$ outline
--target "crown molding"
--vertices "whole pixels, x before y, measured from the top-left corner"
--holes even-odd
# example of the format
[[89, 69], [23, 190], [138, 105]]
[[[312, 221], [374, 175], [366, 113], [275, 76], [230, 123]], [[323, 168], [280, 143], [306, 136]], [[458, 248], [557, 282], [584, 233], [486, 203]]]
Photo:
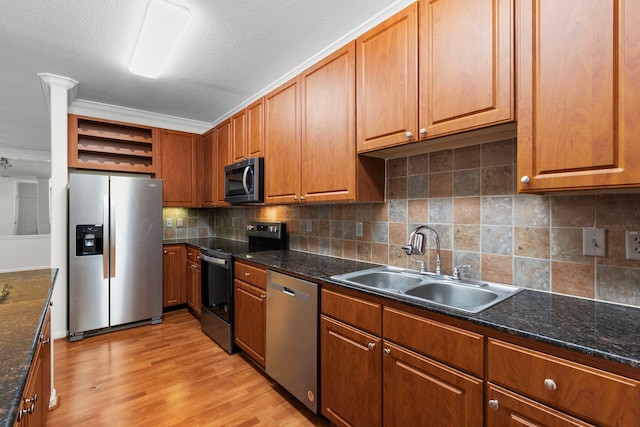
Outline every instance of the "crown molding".
[[125, 107], [102, 103], [81, 99], [76, 99], [69, 107], [68, 112], [74, 114], [143, 125], [187, 132], [202, 134], [209, 130], [213, 127], [213, 123], [200, 121], [157, 113]]

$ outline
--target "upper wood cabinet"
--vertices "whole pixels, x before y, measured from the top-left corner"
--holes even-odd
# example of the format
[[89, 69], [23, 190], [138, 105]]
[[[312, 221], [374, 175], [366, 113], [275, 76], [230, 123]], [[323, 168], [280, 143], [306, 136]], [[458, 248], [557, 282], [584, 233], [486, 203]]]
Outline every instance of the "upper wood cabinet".
[[363, 152], [416, 141], [418, 113], [418, 27], [417, 2], [367, 32], [356, 39], [357, 61], [357, 147], [359, 152]]
[[[355, 42], [351, 42], [301, 74], [302, 99], [301, 200], [311, 202], [365, 199], [370, 200], [384, 200], [384, 161], [376, 159], [362, 159], [357, 156], [355, 137]], [[331, 172], [327, 173], [328, 166]]]
[[[265, 202], [270, 203], [282, 203], [366, 200], [376, 201], [384, 199], [384, 161], [380, 159], [360, 158], [356, 154], [355, 131], [355, 43], [352, 42], [306, 70], [298, 77], [265, 97], [266, 101], [266, 189]], [[332, 172], [327, 173], [328, 164]]]
[[420, 95], [419, 124], [420, 138], [430, 138], [514, 120], [513, 25], [512, 0], [433, 0], [428, 2], [419, 1], [419, 91]]
[[198, 207], [200, 203], [200, 195], [198, 181], [198, 169], [197, 165], [198, 157], [199, 136], [195, 134], [163, 129], [160, 133], [160, 167], [159, 176], [163, 181], [163, 206], [192, 207]]
[[218, 174], [217, 153], [217, 130], [214, 128], [203, 135], [202, 142], [202, 172], [203, 170], [202, 179], [203, 186], [202, 189], [202, 206], [207, 207], [212, 207], [216, 205], [218, 200], [218, 182], [219, 178]]
[[224, 201], [224, 167], [232, 163], [233, 163], [232, 158], [232, 123], [230, 119], [226, 120], [216, 127], [217, 148], [216, 152], [217, 172], [217, 205], [228, 205], [228, 203]]
[[245, 108], [239, 112], [233, 115], [231, 119], [231, 131], [232, 161], [235, 162], [245, 159], [247, 156], [247, 135], [246, 131], [247, 127], [247, 113]]
[[262, 97], [244, 109], [232, 116], [231, 120], [232, 130], [232, 157], [233, 163], [248, 158], [259, 157], [263, 155], [264, 125], [264, 102]]
[[158, 172], [157, 130], [151, 127], [93, 118], [69, 114], [68, 119], [68, 165], [73, 168], [120, 172], [134, 172], [152, 174]]
[[519, 0], [516, 9], [517, 34], [518, 116], [518, 191], [525, 192], [583, 189], [636, 187], [640, 184], [640, 121], [636, 119], [640, 108], [640, 34], [640, 3], [636, 1], [611, 1], [587, 0], [579, 2], [559, 2], [551, 0]]
[[246, 157], [260, 157], [264, 155], [264, 99], [260, 98], [246, 108]]
[[301, 172], [301, 139], [301, 110], [300, 77], [297, 76], [265, 96], [265, 202], [274, 204], [281, 203], [293, 203], [299, 200]]
[[[357, 38], [357, 135], [358, 152], [368, 152], [514, 121], [513, 13], [511, 0], [435, 0], [427, 2], [417, 2]], [[446, 140], [449, 147], [455, 146], [456, 140]], [[429, 151], [434, 143], [428, 143], [422, 148]], [[460, 139], [459, 144], [469, 144], [467, 140]]]

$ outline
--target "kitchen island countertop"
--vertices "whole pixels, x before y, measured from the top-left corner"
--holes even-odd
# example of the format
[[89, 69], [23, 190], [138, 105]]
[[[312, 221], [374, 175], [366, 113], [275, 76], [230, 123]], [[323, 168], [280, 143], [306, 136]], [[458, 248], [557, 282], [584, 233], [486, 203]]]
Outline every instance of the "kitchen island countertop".
[[0, 335], [0, 358], [2, 365], [2, 369], [0, 377], [0, 426], [13, 426], [20, 401], [25, 386], [31, 363], [39, 342], [39, 337], [43, 324], [57, 274], [58, 269], [40, 269], [34, 270], [0, 273], [0, 324], [2, 328]]

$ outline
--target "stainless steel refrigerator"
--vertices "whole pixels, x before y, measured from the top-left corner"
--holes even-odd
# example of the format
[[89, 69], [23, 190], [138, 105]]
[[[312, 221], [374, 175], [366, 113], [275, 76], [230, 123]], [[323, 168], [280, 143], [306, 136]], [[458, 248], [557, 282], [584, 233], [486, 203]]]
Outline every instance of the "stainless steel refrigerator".
[[160, 323], [162, 314], [162, 181], [150, 178], [72, 173], [69, 177], [69, 248], [68, 313], [70, 340], [76, 341], [90, 335], [145, 323]]

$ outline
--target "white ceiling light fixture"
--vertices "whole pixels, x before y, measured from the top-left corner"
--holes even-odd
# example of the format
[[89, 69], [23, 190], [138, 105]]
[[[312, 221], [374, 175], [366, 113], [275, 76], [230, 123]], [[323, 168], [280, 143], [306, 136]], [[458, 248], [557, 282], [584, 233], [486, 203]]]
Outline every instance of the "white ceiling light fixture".
[[144, 21], [142, 25], [129, 67], [129, 71], [134, 74], [150, 78], [157, 78], [175, 50], [184, 34], [191, 19], [191, 14], [188, 9], [162, 0], [151, 0], [148, 7]]

